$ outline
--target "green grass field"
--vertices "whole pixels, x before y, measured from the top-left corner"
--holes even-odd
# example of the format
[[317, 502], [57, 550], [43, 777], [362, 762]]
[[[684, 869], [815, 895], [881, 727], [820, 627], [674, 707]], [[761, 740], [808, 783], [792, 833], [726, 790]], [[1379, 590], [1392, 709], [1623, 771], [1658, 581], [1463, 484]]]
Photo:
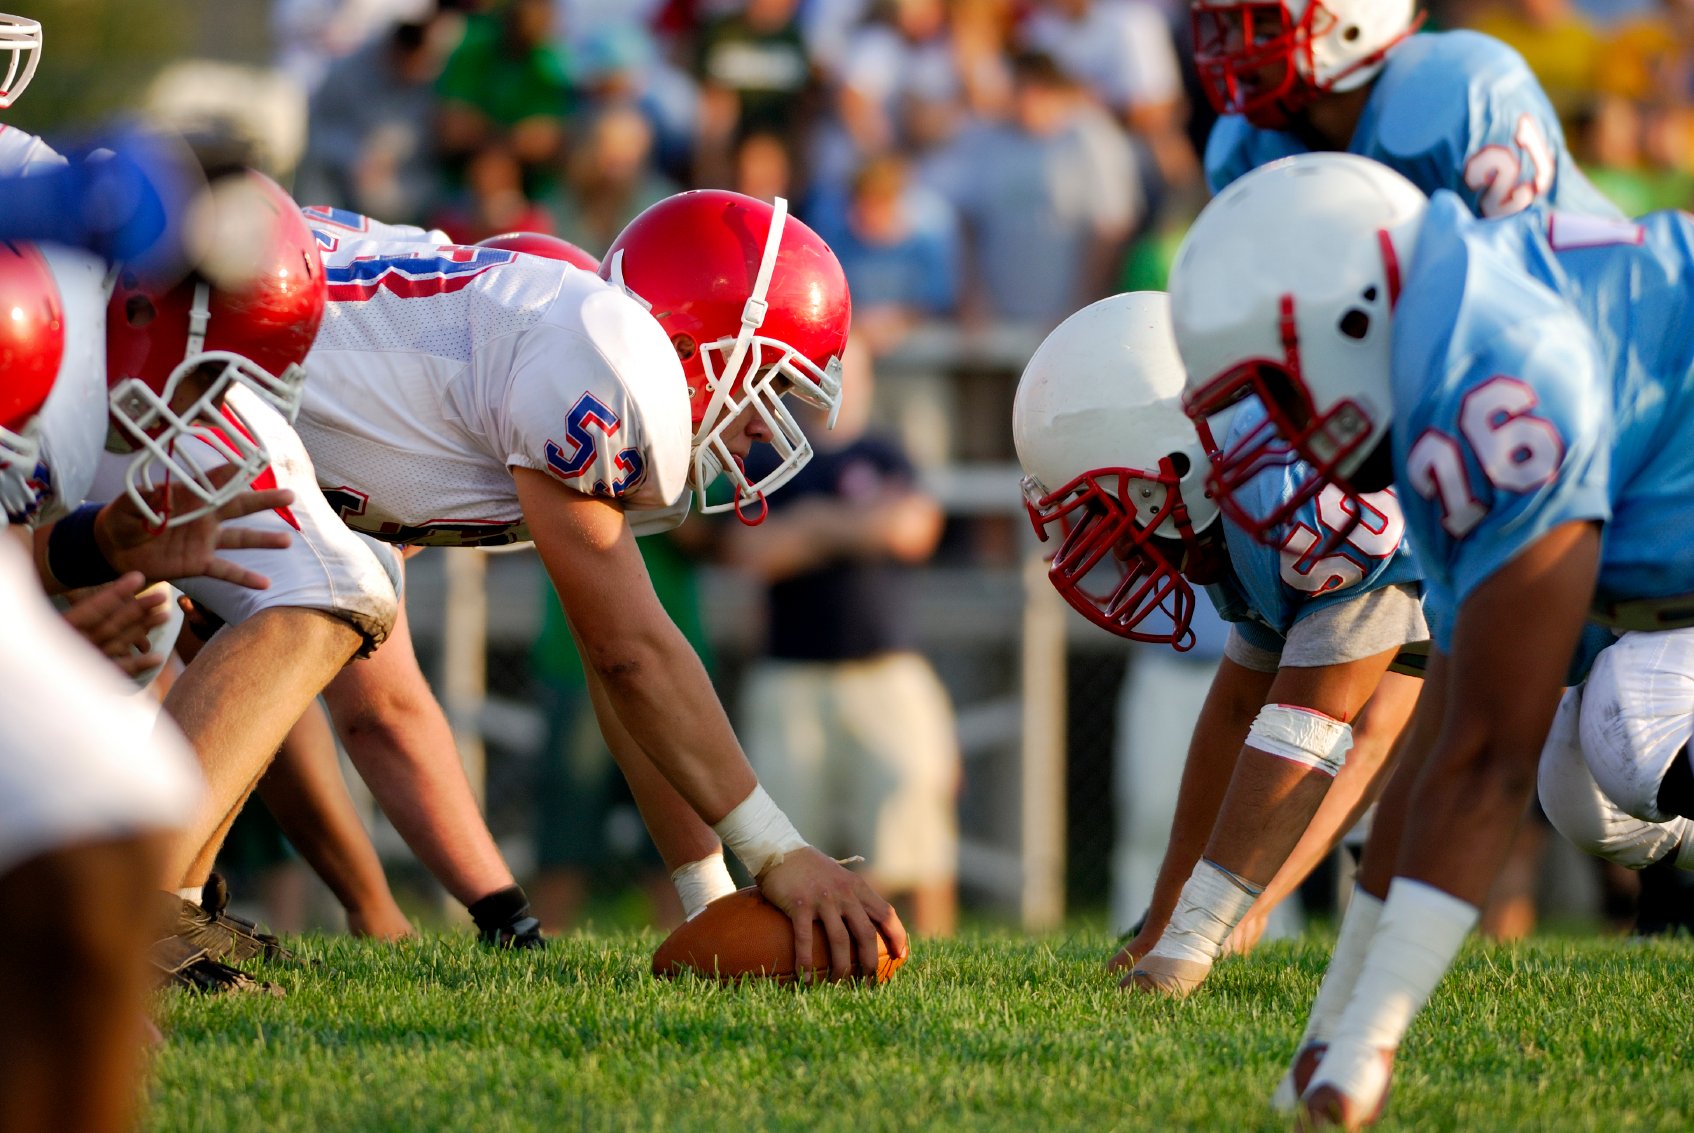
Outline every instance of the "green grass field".
[[[805, 988], [656, 981], [647, 969], [656, 934], [630, 932], [560, 939], [544, 954], [491, 955], [460, 935], [389, 947], [324, 937], [299, 942], [322, 968], [271, 967], [289, 997], [164, 998], [160, 1021], [169, 1041], [157, 1057], [149, 1129], [163, 1131], [516, 1130], [842, 1130], [1287, 1130], [1266, 1105], [1327, 958], [1327, 938], [1269, 945], [1247, 959], [1225, 961], [1202, 993], [1184, 1004], [1125, 997], [1100, 967], [1114, 943], [1102, 934], [1041, 939], [981, 934], [919, 945], [911, 962], [883, 989], [831, 986]], [[1550, 938], [1512, 947], [1471, 945], [1402, 1049], [1387, 1130], [1686, 1130], [1694, 1127], [1694, 943]]]

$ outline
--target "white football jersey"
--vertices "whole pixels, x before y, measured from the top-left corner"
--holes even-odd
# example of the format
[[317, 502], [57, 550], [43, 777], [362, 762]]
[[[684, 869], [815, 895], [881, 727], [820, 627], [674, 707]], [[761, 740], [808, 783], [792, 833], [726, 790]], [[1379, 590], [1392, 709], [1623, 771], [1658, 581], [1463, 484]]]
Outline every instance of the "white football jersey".
[[528, 540], [511, 467], [542, 470], [573, 489], [621, 501], [634, 523], [685, 500], [691, 440], [690, 403], [680, 363], [659, 323], [622, 290], [562, 262], [502, 250], [420, 242], [416, 236], [373, 238], [366, 218], [314, 209], [306, 212], [323, 252], [329, 299], [320, 333], [306, 363], [308, 376], [297, 426], [326, 494], [350, 527], [390, 542], [438, 545], [488, 545]]
[[0, 177], [15, 176], [65, 164], [67, 160], [40, 138], [26, 131], [0, 124]]
[[44, 598], [26, 553], [9, 540], [0, 540], [0, 621], [11, 647], [0, 651], [0, 716], [7, 724], [0, 732], [0, 875], [37, 855], [72, 846], [180, 828], [193, 816], [202, 788], [197, 764], [177, 728], [158, 716], [157, 702], [133, 694], [116, 669], [67, 627]]

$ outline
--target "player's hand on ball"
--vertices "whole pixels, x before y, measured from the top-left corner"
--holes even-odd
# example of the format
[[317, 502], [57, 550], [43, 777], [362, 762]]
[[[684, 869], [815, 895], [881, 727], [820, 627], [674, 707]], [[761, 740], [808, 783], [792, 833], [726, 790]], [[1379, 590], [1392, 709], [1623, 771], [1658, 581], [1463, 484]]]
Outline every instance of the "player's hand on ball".
[[874, 978], [878, 970], [878, 933], [886, 942], [888, 953], [903, 961], [908, 952], [907, 934], [892, 906], [875, 892], [864, 879], [810, 846], [791, 853], [757, 879], [765, 897], [789, 916], [795, 929], [795, 970], [808, 972], [815, 930], [821, 928], [828, 938], [831, 979], [842, 980], [856, 973]]

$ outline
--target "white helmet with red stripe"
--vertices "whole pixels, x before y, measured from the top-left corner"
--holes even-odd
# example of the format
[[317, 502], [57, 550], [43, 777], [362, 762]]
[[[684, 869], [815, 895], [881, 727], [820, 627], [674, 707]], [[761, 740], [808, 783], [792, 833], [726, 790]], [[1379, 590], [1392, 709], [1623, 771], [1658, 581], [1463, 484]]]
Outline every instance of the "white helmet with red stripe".
[[1121, 637], [1188, 649], [1194, 640], [1190, 625], [1196, 599], [1184, 571], [1199, 566], [1216, 552], [1205, 532], [1216, 529], [1218, 509], [1205, 490], [1207, 458], [1194, 428], [1182, 411], [1183, 369], [1172, 337], [1167, 296], [1153, 291], [1110, 296], [1074, 313], [1047, 336], [1024, 369], [1013, 404], [1013, 440], [1024, 473], [1023, 488], [1030, 519], [1042, 540], [1059, 537], [1049, 563], [1049, 580], [1083, 617]]
[[[1407, 178], [1367, 158], [1341, 153], [1313, 153], [1275, 162], [1234, 181], [1201, 212], [1178, 251], [1170, 278], [1172, 322], [1188, 378], [1185, 406], [1213, 458], [1209, 485], [1226, 515], [1263, 541], [1328, 482], [1352, 492], [1348, 480], [1389, 436], [1392, 314], [1429, 201]], [[1235, 497], [1261, 470], [1297, 460], [1310, 464], [1314, 473], [1268, 515], [1250, 515]], [[1260, 399], [1266, 419], [1218, 452], [1223, 432], [1207, 419], [1250, 396]]]

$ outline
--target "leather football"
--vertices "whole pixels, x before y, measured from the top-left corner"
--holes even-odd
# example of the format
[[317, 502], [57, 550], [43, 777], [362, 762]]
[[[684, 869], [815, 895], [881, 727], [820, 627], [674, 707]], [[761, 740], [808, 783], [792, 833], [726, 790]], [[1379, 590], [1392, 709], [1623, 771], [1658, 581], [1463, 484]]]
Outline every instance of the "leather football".
[[[761, 979], [789, 982], [795, 980], [793, 927], [788, 916], [762, 896], [756, 887], [748, 887], [714, 901], [698, 914], [671, 933], [654, 954], [652, 968], [656, 976], [672, 977], [689, 972], [722, 980]], [[820, 981], [829, 979], [828, 941], [819, 922], [813, 937], [812, 969]], [[885, 983], [905, 960], [892, 957], [879, 934], [878, 945], [879, 957], [875, 983]]]

